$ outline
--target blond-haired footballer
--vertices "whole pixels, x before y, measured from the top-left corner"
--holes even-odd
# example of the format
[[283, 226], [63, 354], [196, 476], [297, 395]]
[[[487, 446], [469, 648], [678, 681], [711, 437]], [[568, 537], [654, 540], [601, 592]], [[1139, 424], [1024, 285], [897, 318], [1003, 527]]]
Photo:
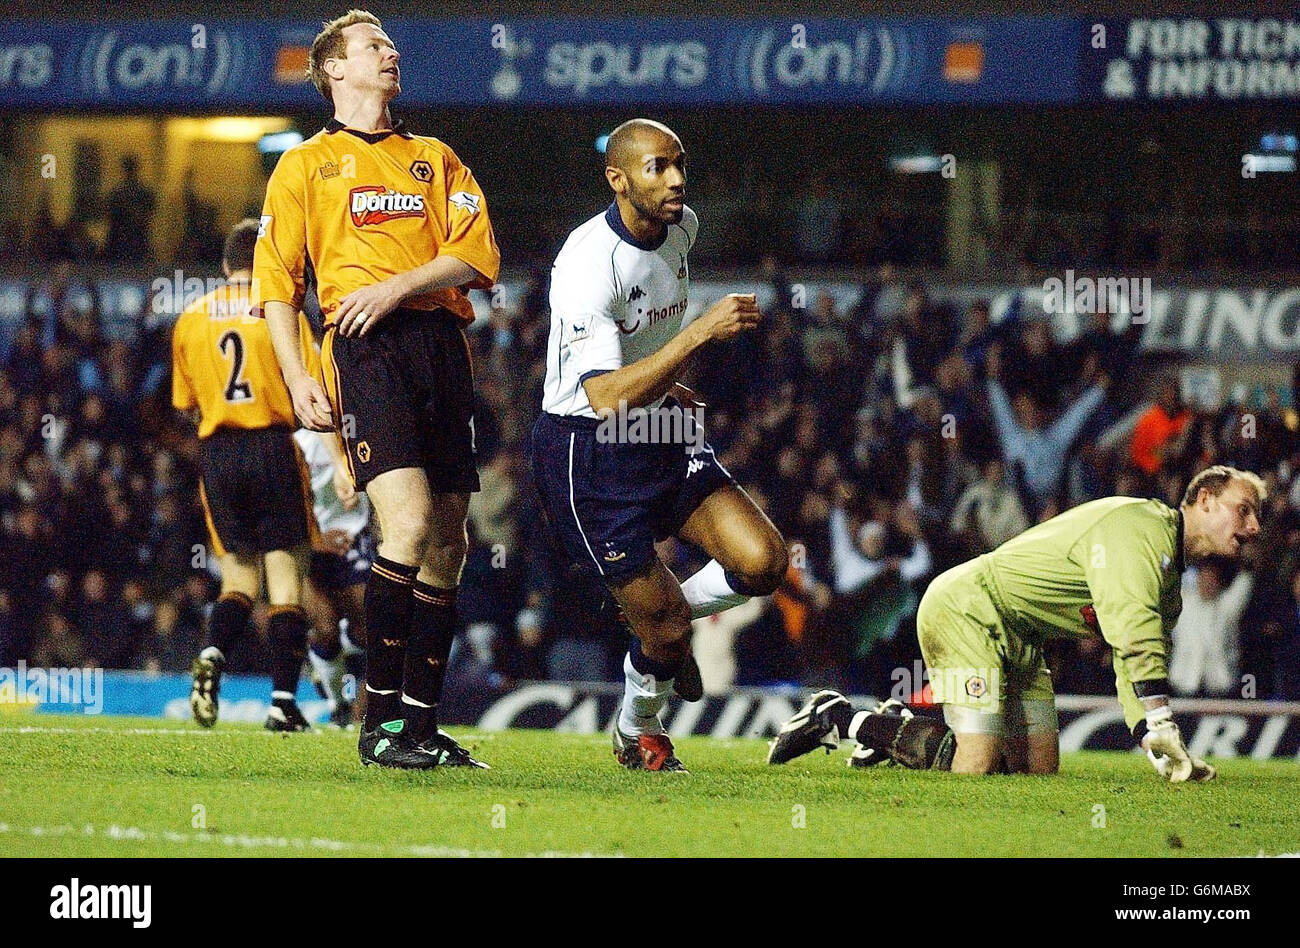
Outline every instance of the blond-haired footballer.
[[873, 711], [855, 710], [841, 694], [820, 691], [787, 723], [771, 748], [769, 763], [782, 763], [818, 746], [835, 746], [841, 737], [859, 742], [855, 757], [867, 761], [889, 758], [906, 765], [980, 774], [1008, 771], [1047, 774], [1058, 770], [1059, 748], [1053, 689], [1042, 651], [1047, 639], [1099, 635], [1112, 647], [1117, 693], [1128, 726], [1161, 776], [1173, 782], [1213, 779], [1215, 768], [1188, 753], [1170, 710], [1168, 672], [1172, 630], [1181, 609], [1181, 574], [1185, 566], [1212, 556], [1235, 559], [1260, 529], [1259, 514], [1267, 489], [1255, 473], [1217, 464], [1194, 475], [1177, 509], [1158, 501], [1115, 496], [1085, 503], [1028, 530], [986, 554], [943, 573], [929, 584], [917, 615], [918, 637], [929, 671], [934, 701], [942, 705], [946, 728], [937, 721], [908, 716], [895, 701]]

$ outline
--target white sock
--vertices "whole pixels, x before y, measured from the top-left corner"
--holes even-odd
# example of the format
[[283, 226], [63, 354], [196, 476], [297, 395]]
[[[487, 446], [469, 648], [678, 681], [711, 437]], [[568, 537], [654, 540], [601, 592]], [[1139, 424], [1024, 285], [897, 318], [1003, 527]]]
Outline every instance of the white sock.
[[342, 681], [344, 673], [344, 655], [342, 651], [333, 659], [328, 660], [318, 655], [314, 649], [308, 647], [307, 658], [318, 676], [331, 710], [335, 709], [342, 692]]
[[624, 658], [625, 692], [620, 712], [618, 728], [625, 734], [631, 736], [664, 733], [664, 728], [658, 716], [672, 690], [673, 679], [658, 679], [651, 675], [643, 675], [634, 668], [629, 653]]
[[346, 657], [357, 654], [363, 654], [367, 651], [364, 646], [359, 646], [354, 643], [350, 635], [349, 621], [345, 618], [340, 620], [340, 636], [341, 652], [342, 656]]
[[859, 743], [863, 743], [858, 736], [858, 732], [862, 725], [870, 715], [870, 712], [864, 710], [856, 711], [851, 721], [847, 734], [841, 736]]
[[682, 591], [692, 610], [692, 620], [715, 614], [748, 601], [752, 597], [736, 592], [727, 581], [724, 569], [718, 561], [712, 559], [708, 564], [681, 584]]

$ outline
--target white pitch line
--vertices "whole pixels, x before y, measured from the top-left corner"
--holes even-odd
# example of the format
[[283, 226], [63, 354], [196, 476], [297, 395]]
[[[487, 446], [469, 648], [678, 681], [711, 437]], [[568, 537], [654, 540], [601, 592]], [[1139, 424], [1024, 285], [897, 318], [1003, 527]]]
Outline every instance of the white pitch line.
[[[263, 728], [211, 729], [187, 728], [128, 728], [96, 727], [77, 728], [69, 727], [20, 726], [16, 727], [0, 727], [0, 734], [114, 734], [138, 736], [172, 735], [191, 736], [207, 736], [217, 734], [235, 734], [267, 736], [274, 737], [284, 732], [271, 732]], [[491, 741], [497, 739], [495, 734], [457, 734], [459, 740], [465, 742]], [[347, 733], [333, 728], [315, 727], [308, 733], [316, 735], [335, 732], [356, 734], [355, 730]]]
[[[430, 858], [499, 858], [516, 855], [496, 850], [476, 850], [430, 845], [406, 845], [387, 846], [377, 843], [343, 841], [317, 837], [299, 838], [194, 832], [155, 831], [113, 824], [100, 828], [88, 823], [78, 827], [69, 824], [21, 827], [0, 822], [0, 834], [24, 835], [39, 839], [63, 837], [97, 838], [114, 842], [163, 842], [176, 844], [305, 852], [394, 854]], [[525, 858], [621, 858], [620, 854], [603, 854], [588, 852], [548, 851], [518, 854]]]
[[227, 734], [252, 734], [273, 736], [277, 733], [261, 729], [225, 729], [218, 732], [208, 730], [177, 728], [121, 728], [99, 727], [74, 728], [66, 727], [22, 726], [20, 727], [0, 727], [0, 734], [113, 734], [155, 736], [160, 735], [207, 736], [214, 733]]

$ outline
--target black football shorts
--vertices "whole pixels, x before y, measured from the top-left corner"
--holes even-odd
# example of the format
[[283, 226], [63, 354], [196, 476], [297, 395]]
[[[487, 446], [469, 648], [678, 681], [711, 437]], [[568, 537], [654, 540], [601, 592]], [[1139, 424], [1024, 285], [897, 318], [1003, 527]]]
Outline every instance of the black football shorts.
[[364, 337], [344, 337], [334, 328], [327, 330], [322, 351], [322, 369], [336, 423], [342, 433], [351, 476], [359, 491], [381, 473], [402, 468], [423, 468], [434, 493], [466, 493], [480, 490], [475, 460], [473, 371], [467, 340], [454, 314], [444, 309], [429, 311], [399, 309], [381, 321]]
[[277, 550], [290, 550], [313, 539], [316, 527], [307, 465], [288, 427], [271, 427], [256, 429], [219, 428], [199, 444], [201, 474], [200, 493], [214, 552], [219, 556], [231, 553], [254, 555]]

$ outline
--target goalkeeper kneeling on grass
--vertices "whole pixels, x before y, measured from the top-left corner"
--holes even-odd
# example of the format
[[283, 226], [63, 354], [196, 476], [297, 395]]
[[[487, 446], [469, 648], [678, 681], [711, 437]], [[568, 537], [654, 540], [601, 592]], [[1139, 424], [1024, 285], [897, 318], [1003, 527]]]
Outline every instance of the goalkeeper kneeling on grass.
[[1047, 638], [1099, 635], [1112, 647], [1118, 697], [1128, 726], [1161, 776], [1172, 782], [1214, 779], [1215, 768], [1188, 753], [1170, 710], [1167, 671], [1172, 629], [1181, 609], [1181, 574], [1185, 566], [1211, 556], [1239, 559], [1245, 543], [1257, 534], [1265, 487], [1258, 475], [1220, 465], [1201, 471], [1191, 481], [1177, 510], [1157, 501], [1115, 496], [1085, 503], [1033, 527], [990, 552], [939, 575], [927, 589], [917, 612], [918, 639], [929, 671], [934, 702], [943, 706], [944, 722], [912, 715], [897, 700], [860, 710], [835, 691], [818, 691], [784, 726], [770, 748], [769, 764], [783, 763], [823, 745], [830, 751], [843, 739], [858, 742], [849, 763], [866, 765], [888, 759], [909, 767], [979, 774], [1006, 772], [1049, 774], [1058, 770], [1059, 751], [1054, 692], [1042, 650]]

